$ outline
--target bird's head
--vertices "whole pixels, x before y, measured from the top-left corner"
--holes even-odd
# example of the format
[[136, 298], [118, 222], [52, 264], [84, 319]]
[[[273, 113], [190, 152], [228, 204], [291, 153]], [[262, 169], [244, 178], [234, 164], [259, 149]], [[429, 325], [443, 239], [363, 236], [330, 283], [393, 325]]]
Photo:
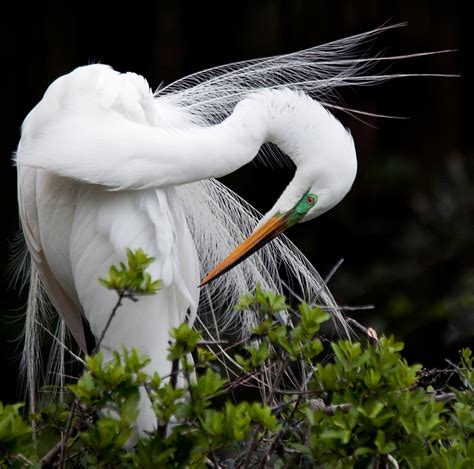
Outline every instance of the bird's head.
[[[355, 179], [357, 168], [356, 154], [353, 140], [350, 133], [334, 116], [319, 105], [319, 118], [311, 139], [300, 138], [298, 147], [281, 149], [290, 154], [297, 167], [294, 177], [272, 208], [262, 219], [253, 232], [210, 272], [201, 282], [202, 286], [214, 280], [237, 265], [277, 236], [296, 224], [312, 219], [324, 213], [339, 203], [349, 191]], [[308, 127], [304, 132], [307, 136]], [[280, 144], [280, 148], [285, 146]]]

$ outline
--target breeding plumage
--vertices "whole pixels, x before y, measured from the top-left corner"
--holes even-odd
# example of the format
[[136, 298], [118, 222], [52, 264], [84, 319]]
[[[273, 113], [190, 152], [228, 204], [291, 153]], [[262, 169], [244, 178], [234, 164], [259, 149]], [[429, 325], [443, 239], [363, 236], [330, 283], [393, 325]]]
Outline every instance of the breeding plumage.
[[[153, 359], [149, 368], [166, 375], [170, 372], [166, 356], [169, 329], [185, 320], [202, 328], [211, 340], [228, 328], [237, 327], [244, 336], [257, 319], [252, 314], [238, 315], [231, 310], [239, 295], [253, 288], [257, 282], [266, 288], [281, 290], [279, 268], [290, 272], [307, 302], [319, 301], [328, 307], [344, 331], [345, 324], [328, 289], [315, 270], [291, 243], [281, 237], [270, 244], [265, 244], [294, 223], [312, 218], [330, 209], [346, 195], [354, 180], [357, 166], [352, 136], [326, 109], [338, 86], [377, 82], [388, 77], [367, 75], [367, 67], [377, 59], [354, 60], [353, 51], [375, 31], [290, 55], [250, 61], [217, 68], [194, 75], [152, 93], [145, 79], [132, 73], [120, 74], [107, 66], [97, 64], [79, 68], [55, 81], [25, 120], [16, 157], [18, 168], [20, 218], [28, 249], [32, 258], [30, 296], [27, 317], [25, 360], [28, 378], [33, 381], [36, 367], [38, 322], [41, 317], [41, 302], [36, 300], [42, 287], [81, 349], [86, 350], [84, 317], [96, 337], [100, 335], [116, 300], [115, 294], [102, 288], [96, 279], [124, 258], [125, 248], [141, 248], [157, 259], [150, 269], [151, 276], [162, 279], [164, 287], [155, 296], [141, 298], [139, 304], [125, 303], [104, 338], [102, 349], [106, 355], [123, 345], [138, 347]], [[249, 238], [258, 220], [254, 209], [214, 179], [234, 171], [253, 159], [266, 142], [275, 144], [294, 161], [297, 169], [292, 181]], [[155, 420], [144, 402], [139, 423], [140, 428], [150, 428]], [[248, 240], [213, 270], [199, 290], [200, 279], [248, 236]], [[228, 270], [259, 248], [254, 255], [234, 269]], [[267, 158], [274, 155], [272, 148], [266, 147]]]

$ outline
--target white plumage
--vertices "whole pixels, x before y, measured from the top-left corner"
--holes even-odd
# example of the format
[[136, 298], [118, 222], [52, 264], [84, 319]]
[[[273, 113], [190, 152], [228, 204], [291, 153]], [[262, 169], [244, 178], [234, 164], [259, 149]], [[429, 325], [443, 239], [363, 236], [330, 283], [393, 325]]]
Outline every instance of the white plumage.
[[[16, 157], [18, 167], [20, 219], [32, 261], [24, 363], [30, 383], [35, 379], [38, 351], [37, 338], [42, 303], [36, 299], [43, 284], [49, 298], [81, 348], [86, 349], [82, 315], [88, 320], [93, 334], [99, 336], [116, 301], [116, 294], [101, 287], [96, 279], [124, 258], [125, 248], [142, 248], [157, 259], [150, 269], [153, 277], [162, 279], [165, 287], [154, 296], [141, 298], [138, 304], [124, 303], [101, 345], [106, 354], [122, 345], [137, 346], [153, 359], [149, 368], [166, 375], [170, 370], [166, 357], [169, 330], [187, 318], [215, 339], [225, 328], [238, 327], [244, 336], [257, 318], [232, 312], [232, 305], [259, 281], [264, 287], [280, 290], [279, 268], [288, 270], [307, 301], [319, 301], [330, 308], [339, 324], [345, 327], [333, 298], [314, 268], [285, 238], [275, 239], [239, 266], [199, 290], [199, 279], [254, 230], [257, 220], [255, 210], [213, 178], [230, 173], [252, 160], [265, 142], [273, 142], [295, 162], [297, 169], [292, 181], [259, 226], [294, 210], [307, 192], [317, 196], [317, 204], [297, 220], [310, 219], [330, 209], [342, 199], [353, 183], [357, 167], [352, 137], [318, 101], [329, 101], [338, 86], [376, 82], [387, 77], [365, 75], [366, 69], [375, 59], [355, 60], [352, 56], [355, 47], [372, 36], [375, 31], [290, 55], [239, 63], [202, 72], [177, 82], [153, 94], [144, 78], [132, 73], [121, 74], [104, 65], [97, 64], [79, 68], [55, 81], [25, 120]], [[142, 429], [153, 427], [154, 418], [144, 402], [139, 424]]]

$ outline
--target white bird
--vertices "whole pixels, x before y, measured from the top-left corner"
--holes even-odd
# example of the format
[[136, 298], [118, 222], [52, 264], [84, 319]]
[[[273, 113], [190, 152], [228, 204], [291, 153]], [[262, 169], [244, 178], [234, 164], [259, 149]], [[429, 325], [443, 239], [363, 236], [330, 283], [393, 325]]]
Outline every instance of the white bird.
[[[138, 347], [152, 359], [149, 369], [165, 375], [171, 370], [166, 358], [170, 329], [185, 320], [198, 326], [215, 339], [225, 329], [237, 325], [244, 335], [255, 322], [255, 317], [235, 315], [231, 309], [239, 295], [253, 288], [258, 281], [266, 288], [281, 289], [278, 268], [283, 267], [295, 276], [307, 301], [318, 300], [331, 308], [337, 319], [341, 319], [332, 296], [313, 267], [289, 242], [280, 237], [270, 244], [265, 244], [291, 225], [314, 218], [335, 206], [348, 193], [356, 175], [356, 154], [351, 134], [323, 105], [338, 86], [377, 82], [387, 77], [363, 75], [374, 59], [353, 60], [351, 52], [378, 30], [293, 54], [239, 63], [192, 75], [153, 94], [144, 78], [132, 73], [121, 74], [102, 64], [81, 67], [53, 82], [38, 105], [26, 116], [17, 153], [20, 221], [32, 261], [24, 359], [33, 395], [42, 301], [37, 298], [43, 288], [61, 317], [62, 342], [66, 326], [82, 350], [87, 351], [86, 324], [96, 338], [102, 333], [117, 296], [100, 285], [97, 279], [124, 258], [125, 248], [140, 248], [157, 259], [149, 272], [165, 284], [156, 295], [141, 298], [137, 305], [125, 302], [104, 338], [101, 349], [106, 356], [122, 345]], [[254, 159], [261, 147], [271, 141], [296, 164], [296, 173], [286, 189], [257, 227], [254, 209], [214, 179], [229, 174]], [[142, 429], [151, 429], [155, 418], [143, 399], [138, 425]], [[260, 251], [234, 269], [229, 270], [258, 249]]]

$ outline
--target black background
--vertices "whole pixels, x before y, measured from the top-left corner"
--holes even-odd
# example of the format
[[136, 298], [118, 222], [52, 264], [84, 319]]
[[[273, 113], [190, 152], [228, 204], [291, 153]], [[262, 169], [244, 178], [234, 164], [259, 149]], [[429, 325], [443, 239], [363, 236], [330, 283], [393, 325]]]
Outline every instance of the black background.
[[[471, 222], [473, 204], [472, 175], [472, 44], [467, 1], [447, 2], [402, 0], [392, 1], [253, 1], [207, 2], [175, 1], [95, 3], [47, 1], [0, 8], [1, 92], [2, 99], [0, 153], [2, 220], [0, 262], [4, 272], [0, 302], [0, 352], [2, 363], [0, 400], [17, 400], [21, 325], [25, 296], [8, 286], [9, 245], [18, 229], [16, 198], [16, 172], [10, 160], [17, 144], [22, 120], [54, 79], [80, 65], [100, 61], [122, 71], [133, 71], [145, 76], [153, 88], [200, 69], [239, 60], [290, 52], [375, 28], [385, 23], [408, 22], [408, 26], [385, 33], [373, 47], [392, 55], [446, 49], [459, 49], [454, 53], [393, 64], [389, 72], [460, 73], [461, 79], [417, 78], [394, 81], [374, 88], [347, 90], [342, 94], [348, 106], [377, 113], [407, 116], [408, 120], [366, 119], [367, 125], [346, 116], [340, 116], [352, 131], [358, 151], [359, 174], [352, 191], [340, 205], [320, 219], [291, 229], [289, 236], [324, 275], [342, 257], [346, 260], [331, 285], [339, 304], [376, 304], [374, 312], [355, 314], [360, 321], [405, 340], [409, 359], [442, 367], [442, 357], [449, 356], [472, 339], [474, 279]], [[270, 208], [291, 177], [289, 169], [273, 170], [252, 164], [223, 180], [262, 212]]]

